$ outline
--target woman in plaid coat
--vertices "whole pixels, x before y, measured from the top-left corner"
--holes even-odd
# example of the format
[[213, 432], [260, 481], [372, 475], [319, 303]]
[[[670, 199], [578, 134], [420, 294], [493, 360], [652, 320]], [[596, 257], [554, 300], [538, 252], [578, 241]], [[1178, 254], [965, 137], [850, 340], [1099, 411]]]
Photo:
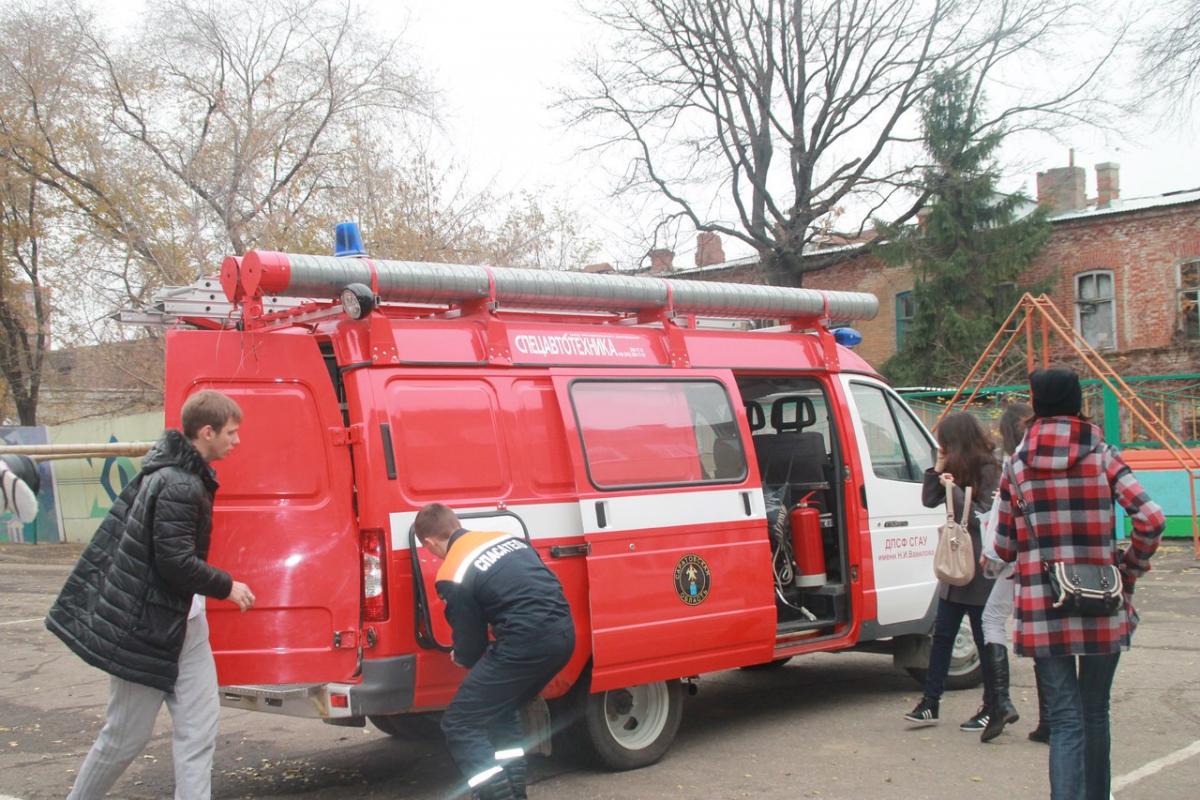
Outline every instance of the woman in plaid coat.
[[[1068, 369], [1049, 369], [1032, 372], [1030, 379], [1035, 418], [1001, 479], [995, 549], [1002, 561], [1016, 562], [1018, 581], [1014, 643], [1016, 653], [1033, 657], [1047, 695], [1051, 729], [1049, 774], [1052, 800], [1107, 800], [1110, 795], [1109, 696], [1120, 652], [1128, 647], [1137, 618], [1131, 600], [1135, 580], [1148, 570], [1165, 524], [1161, 509], [1151, 501], [1117, 451], [1104, 443], [1099, 428], [1081, 416], [1082, 392], [1077, 376]], [[1117, 560], [1125, 590], [1125, 605], [1113, 616], [1084, 618], [1054, 607], [1044, 562], [1110, 564]], [[1132, 545], [1122, 552], [1114, 550], [1114, 500], [1125, 509], [1133, 523]]]

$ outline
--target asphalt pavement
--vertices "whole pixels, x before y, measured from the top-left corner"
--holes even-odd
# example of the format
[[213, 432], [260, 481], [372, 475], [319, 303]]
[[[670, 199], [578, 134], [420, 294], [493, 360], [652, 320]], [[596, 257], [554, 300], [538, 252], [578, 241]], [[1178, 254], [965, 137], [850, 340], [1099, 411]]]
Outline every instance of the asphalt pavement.
[[[1023, 718], [990, 745], [956, 727], [976, 710], [979, 691], [951, 692], [944, 699], [939, 727], [910, 730], [901, 717], [919, 698], [920, 688], [885, 656], [851, 653], [808, 655], [772, 672], [726, 672], [702, 677], [697, 697], [688, 698], [678, 739], [661, 763], [633, 772], [609, 773], [575, 763], [560, 755], [533, 759], [530, 795], [535, 800], [601, 798], [786, 798], [944, 800], [1047, 797], [1047, 748], [1024, 738], [1037, 719], [1031, 662], [1018, 658], [1013, 665], [1013, 691]], [[63, 798], [102, 721], [108, 677], [82, 663], [41, 627], [41, 621], [80, 548], [61, 545], [0, 545], [0, 651], [6, 679], [0, 687], [0, 800]], [[1113, 771], [1117, 800], [1168, 800], [1200, 797], [1200, 562], [1193, 559], [1190, 543], [1171, 543], [1161, 548], [1152, 573], [1139, 583], [1136, 600], [1143, 619], [1133, 650], [1122, 657], [1113, 692]], [[423, 800], [453, 796], [459, 778], [440, 741], [398, 741], [371, 728], [338, 728], [312, 721], [223, 709], [214, 778], [215, 798], [391, 798]], [[169, 716], [163, 711], [150, 744], [115, 787], [112, 797], [148, 800], [172, 796]]]

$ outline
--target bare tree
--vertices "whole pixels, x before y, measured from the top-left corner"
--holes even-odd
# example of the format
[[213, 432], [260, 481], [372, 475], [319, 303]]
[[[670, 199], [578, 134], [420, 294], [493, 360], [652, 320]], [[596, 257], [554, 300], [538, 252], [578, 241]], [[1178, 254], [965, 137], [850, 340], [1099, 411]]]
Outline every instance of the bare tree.
[[62, 16], [41, 16], [40, 10], [18, 4], [7, 8], [0, 18], [0, 197], [0, 374], [22, 425], [36, 425], [45, 354], [50, 345], [51, 296], [56, 288], [66, 285], [62, 259], [70, 244], [62, 230], [71, 212], [70, 202], [44, 181], [54, 153], [41, 146], [49, 135], [60, 143], [60, 151], [85, 149], [90, 140], [86, 120], [78, 119], [78, 57], [69, 37], [53, 37], [53, 23], [62, 23]]
[[491, 186], [475, 187], [467, 170], [459, 166], [439, 164], [421, 148], [399, 157], [387, 142], [359, 136], [353, 149], [339, 163], [331, 176], [338, 189], [327, 193], [310, 207], [311, 219], [320, 223], [308, 226], [315, 235], [296, 240], [299, 251], [308, 252], [328, 247], [328, 233], [337, 220], [359, 220], [370, 252], [381, 257], [426, 261], [563, 269], [583, 266], [597, 249], [597, 243], [586, 235], [579, 215], [565, 200], [557, 200], [548, 192], [499, 193]]
[[[428, 114], [431, 97], [413, 71], [406, 71], [397, 38], [381, 38], [341, 0], [230, 0], [216, 3], [176, 0], [150, 5], [134, 35], [113, 39], [84, 7], [19, 0], [0, 11], [0, 169], [3, 179], [3, 305], [17, 310], [0, 318], [7, 332], [4, 356], [9, 384], [23, 418], [33, 418], [43, 351], [50, 345], [43, 323], [17, 319], [45, 313], [47, 274], [56, 274], [59, 304], [71, 318], [55, 317], [56, 338], [70, 327], [93, 328], [115, 304], [137, 302], [158, 285], [187, 282], [216, 266], [221, 256], [265, 240], [278, 247], [306, 228], [312, 199], [339, 188], [330, 180], [362, 131], [399, 134], [411, 113]], [[53, 249], [59, 263], [47, 272], [47, 256]], [[63, 260], [72, 249], [84, 257]]]
[[1178, 102], [1183, 108], [1192, 109], [1200, 86], [1200, 0], [1169, 0], [1155, 6], [1155, 10], [1148, 24], [1150, 31], [1142, 36], [1141, 53], [1140, 84], [1147, 94]]
[[[823, 223], [850, 207], [860, 208], [863, 221], [911, 189], [918, 174], [916, 112], [936, 70], [949, 69], [975, 77], [971, 102], [979, 103], [987, 87], [1006, 81], [991, 97], [993, 112], [979, 121], [980, 133], [999, 128], [1010, 130], [1081, 120], [1094, 100], [1087, 92], [1115, 42], [1075, 69], [1060, 65], [1054, 73], [1056, 88], [1046, 89], [1048, 47], [1086, 11], [1076, 0], [616, 0], [592, 13], [615, 38], [609, 48], [584, 66], [586, 88], [568, 90], [566, 100], [576, 124], [592, 124], [602, 137], [599, 147], [627, 148], [631, 159], [619, 191], [653, 191], [667, 202], [663, 226], [683, 220], [699, 230], [719, 232], [754, 247], [770, 265], [798, 276], [806, 269], [799, 256]], [[920, 205], [910, 197], [898, 219], [908, 218]], [[723, 195], [734, 219], [716, 219]]]
[[214, 246], [239, 254], [277, 230], [292, 228], [314, 197], [329, 189], [332, 165], [353, 147], [356, 128], [364, 124], [402, 126], [406, 114], [429, 113], [431, 97], [413, 69], [406, 69], [399, 38], [379, 38], [349, 2], [318, 0], [235, 0], [203, 4], [188, 0], [166, 0], [153, 4], [141, 36], [118, 52], [94, 35], [93, 52], [104, 75], [114, 128], [138, 145], [187, 192], [181, 212], [192, 211], [197, 225], [214, 227], [221, 239]]
[[44, 221], [43, 198], [45, 190], [35, 181], [0, 162], [0, 370], [22, 425], [36, 425], [38, 399], [45, 352], [48, 346], [49, 305], [47, 288], [42, 269], [41, 227]]

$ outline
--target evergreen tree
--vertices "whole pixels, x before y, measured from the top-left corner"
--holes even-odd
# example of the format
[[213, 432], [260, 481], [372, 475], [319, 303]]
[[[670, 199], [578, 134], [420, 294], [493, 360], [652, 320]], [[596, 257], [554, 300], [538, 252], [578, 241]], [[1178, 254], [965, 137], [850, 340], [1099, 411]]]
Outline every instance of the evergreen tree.
[[1016, 287], [1021, 276], [1050, 233], [1045, 211], [1039, 208], [1026, 214], [1032, 203], [1023, 194], [1008, 195], [997, 192], [998, 175], [994, 155], [1005, 133], [998, 128], [980, 129], [980, 103], [972, 102], [973, 83], [968, 75], [948, 70], [934, 75], [932, 89], [922, 107], [923, 141], [930, 160], [922, 183], [928, 198], [921, 225], [901, 228], [880, 224], [879, 255], [887, 263], [913, 269], [915, 312], [901, 348], [883, 367], [884, 374], [896, 385], [959, 385], [1023, 292], [1038, 287]]

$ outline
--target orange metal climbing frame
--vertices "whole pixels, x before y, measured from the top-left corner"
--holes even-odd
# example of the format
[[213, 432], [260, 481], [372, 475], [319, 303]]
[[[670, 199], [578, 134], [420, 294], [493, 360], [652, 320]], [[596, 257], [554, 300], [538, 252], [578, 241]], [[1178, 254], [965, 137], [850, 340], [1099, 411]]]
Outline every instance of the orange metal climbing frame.
[[1024, 335], [1028, 371], [1049, 365], [1051, 336], [1064, 343], [1094, 377], [1098, 378], [1117, 398], [1119, 402], [1149, 433], [1152, 437], [1188, 475], [1191, 508], [1194, 557], [1200, 560], [1200, 523], [1197, 518], [1196, 483], [1200, 476], [1200, 458], [1186, 446], [1180, 438], [1129, 386], [1100, 354], [1075, 330], [1048, 296], [1025, 293], [1020, 299], [983, 352], [938, 418], [938, 423], [958, 402], [969, 389], [970, 393], [963, 402], [962, 409], [969, 406], [1019, 338]]

